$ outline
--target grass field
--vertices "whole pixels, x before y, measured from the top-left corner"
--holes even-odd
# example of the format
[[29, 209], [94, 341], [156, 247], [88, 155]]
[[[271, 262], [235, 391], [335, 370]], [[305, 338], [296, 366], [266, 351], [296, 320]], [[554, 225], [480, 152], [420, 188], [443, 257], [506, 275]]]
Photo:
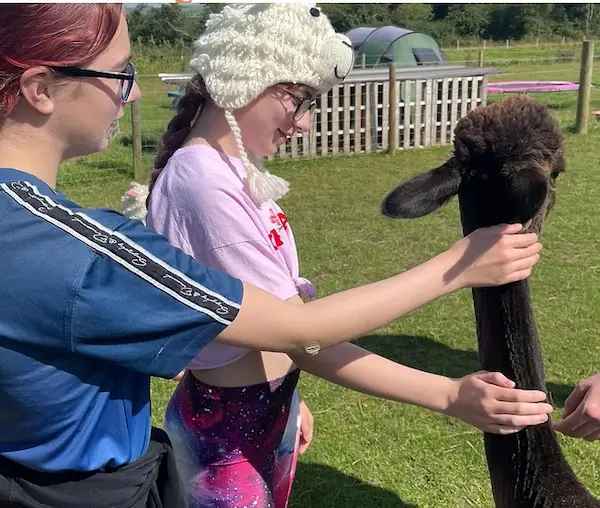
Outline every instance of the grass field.
[[[301, 459], [292, 502], [294, 508], [335, 508], [358, 507], [389, 508], [492, 507], [481, 433], [455, 420], [409, 406], [378, 400], [332, 385], [305, 374], [301, 381], [301, 390], [315, 417], [315, 442]], [[297, 240], [303, 274], [317, 284], [321, 296], [398, 273], [442, 251], [461, 235], [455, 201], [430, 217], [411, 221], [392, 221], [379, 215], [381, 198], [402, 179], [437, 165], [449, 156], [450, 147], [387, 154], [271, 162], [268, 168], [292, 182], [292, 191], [283, 202]], [[543, 345], [547, 380], [557, 415], [573, 385], [583, 377], [600, 370], [600, 227], [594, 211], [600, 199], [600, 125], [591, 121], [588, 135], [572, 135], [575, 113], [576, 93], [539, 94], [538, 99], [549, 104], [566, 134], [567, 172], [558, 179], [557, 202], [543, 234], [544, 251], [531, 282], [537, 320]], [[461, 376], [478, 369], [470, 292], [461, 291], [434, 302], [358, 342], [366, 348], [413, 367], [451, 376]], [[66, 164], [58, 185], [74, 200], [89, 206], [119, 207], [119, 198], [131, 179], [131, 149], [117, 140], [107, 153]], [[600, 497], [600, 444], [560, 438], [569, 461], [585, 484]], [[163, 86], [156, 78], [142, 78], [140, 83], [146, 96], [141, 105], [146, 133], [159, 133], [171, 116]], [[512, 64], [501, 67], [505, 74], [497, 79], [522, 79], [526, 75], [549, 79], [578, 79], [578, 62], [555, 64]], [[159, 424], [174, 383], [155, 379], [152, 384], [154, 421]], [[600, 94], [593, 90], [591, 109], [600, 109]], [[127, 135], [128, 121], [123, 122], [123, 133]], [[148, 167], [153, 154], [145, 154]]]
[[[524, 63], [528, 65], [535, 62], [555, 63], [561, 61], [579, 61], [581, 53], [581, 43], [571, 43], [563, 45], [552, 44], [530, 45], [516, 45], [510, 48], [500, 45], [494, 45], [484, 48], [484, 65], [504, 66]], [[457, 49], [452, 47], [443, 48], [448, 60], [451, 63], [470, 65], [477, 65], [479, 56], [480, 47], [473, 46]], [[600, 55], [600, 47], [595, 47], [595, 56]]]

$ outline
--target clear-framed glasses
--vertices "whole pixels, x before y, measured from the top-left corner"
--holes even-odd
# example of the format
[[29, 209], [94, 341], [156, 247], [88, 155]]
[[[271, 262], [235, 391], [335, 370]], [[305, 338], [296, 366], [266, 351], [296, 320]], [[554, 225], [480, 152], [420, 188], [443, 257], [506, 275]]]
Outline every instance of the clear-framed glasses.
[[122, 72], [102, 71], [78, 67], [66, 67], [52, 66], [50, 68], [59, 74], [71, 77], [93, 77], [115, 79], [120, 80], [121, 101], [127, 102], [135, 81], [136, 71], [134, 64], [129, 62]]
[[294, 123], [299, 122], [305, 115], [313, 110], [316, 106], [316, 99], [312, 98], [301, 97], [297, 95], [293, 92], [281, 85], [280, 88], [287, 93], [293, 98], [297, 105], [296, 109], [294, 112], [293, 119]]

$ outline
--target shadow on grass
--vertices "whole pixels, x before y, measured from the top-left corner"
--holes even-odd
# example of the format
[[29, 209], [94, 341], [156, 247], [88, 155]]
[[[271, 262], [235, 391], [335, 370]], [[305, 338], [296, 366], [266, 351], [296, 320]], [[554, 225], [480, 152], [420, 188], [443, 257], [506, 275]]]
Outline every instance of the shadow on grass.
[[291, 508], [339, 508], [358, 507], [381, 508], [418, 508], [417, 505], [405, 503], [393, 492], [385, 488], [369, 484], [340, 472], [326, 465], [320, 464], [299, 462], [289, 506]]
[[563, 127], [563, 132], [566, 134], [575, 134], [576, 132], [576, 128], [575, 124], [569, 124]]
[[[480, 370], [478, 359], [476, 351], [456, 349], [450, 347], [430, 338], [417, 336], [399, 335], [374, 335], [360, 339], [354, 342], [368, 350], [402, 364], [416, 369], [456, 378], [461, 377]], [[573, 386], [546, 381], [547, 387], [550, 394], [550, 400], [555, 407], [563, 407], [565, 400], [572, 390]]]

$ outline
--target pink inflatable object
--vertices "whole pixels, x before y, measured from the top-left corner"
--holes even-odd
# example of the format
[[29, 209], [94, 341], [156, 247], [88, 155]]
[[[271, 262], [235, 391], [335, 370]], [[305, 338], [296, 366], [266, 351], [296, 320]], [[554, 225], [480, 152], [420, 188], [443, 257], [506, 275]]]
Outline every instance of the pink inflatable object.
[[487, 87], [488, 93], [517, 93], [540, 92], [552, 92], [578, 90], [579, 84], [575, 82], [567, 81], [507, 81], [503, 82], [497, 82], [489, 83]]

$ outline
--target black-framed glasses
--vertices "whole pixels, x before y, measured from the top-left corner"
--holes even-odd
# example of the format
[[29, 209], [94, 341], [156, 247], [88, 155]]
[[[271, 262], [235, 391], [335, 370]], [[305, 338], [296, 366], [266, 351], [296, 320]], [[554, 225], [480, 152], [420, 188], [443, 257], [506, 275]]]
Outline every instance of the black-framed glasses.
[[294, 99], [297, 104], [296, 110], [294, 111], [293, 120], [295, 124], [302, 119], [305, 115], [313, 110], [316, 106], [316, 99], [310, 98], [301, 97], [292, 92], [284, 86], [280, 86], [281, 89], [287, 93]]
[[123, 72], [101, 71], [78, 67], [60, 67], [56, 66], [49, 67], [56, 72], [65, 76], [76, 77], [93, 77], [115, 79], [120, 80], [121, 99], [123, 102], [127, 102], [135, 81], [136, 70], [134, 64], [129, 62]]

